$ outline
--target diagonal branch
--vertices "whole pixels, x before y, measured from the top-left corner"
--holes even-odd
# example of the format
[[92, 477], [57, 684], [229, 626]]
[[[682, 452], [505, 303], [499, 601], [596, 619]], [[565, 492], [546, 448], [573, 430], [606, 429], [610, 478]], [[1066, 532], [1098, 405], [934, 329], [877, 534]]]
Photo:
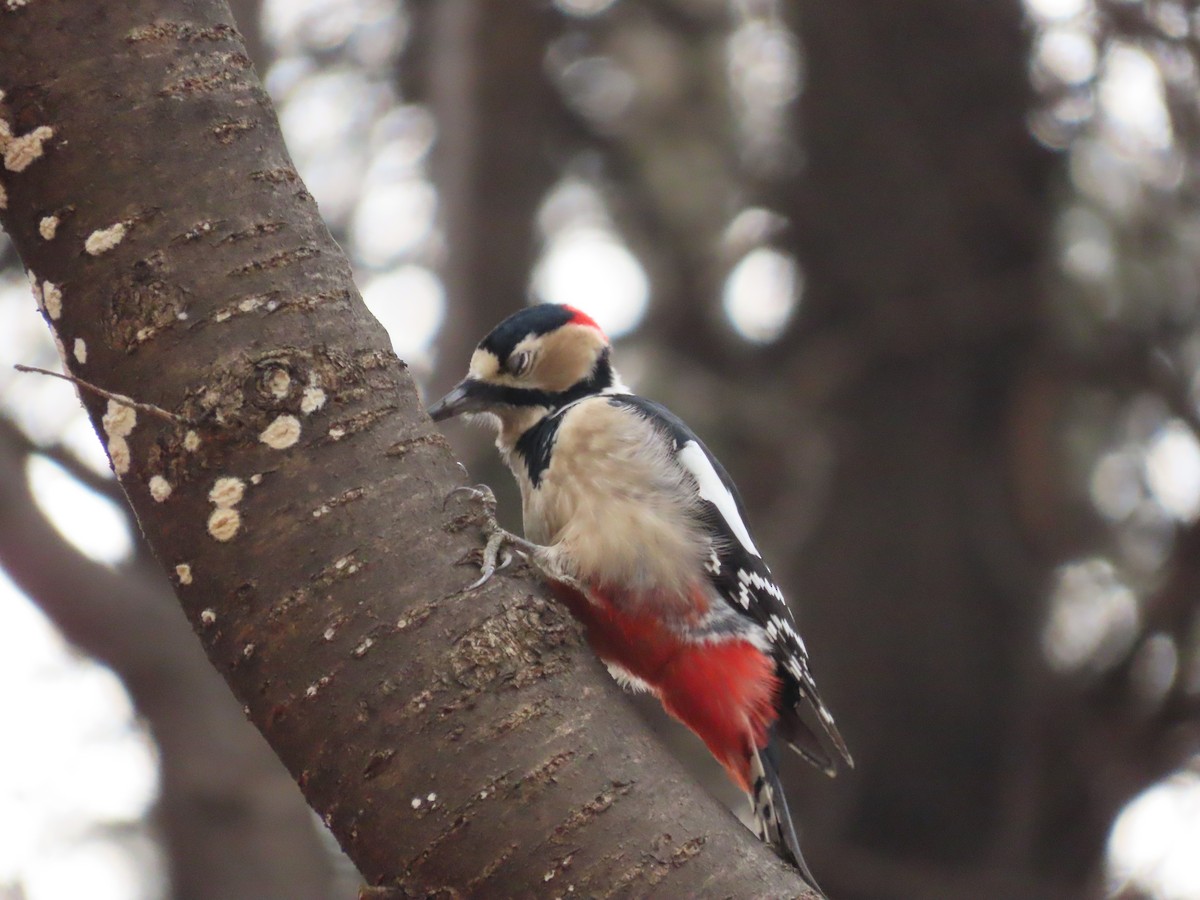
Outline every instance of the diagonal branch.
[[[62, 288], [61, 316], [50, 323], [65, 344], [83, 343], [87, 361], [70, 367], [124, 394], [216, 424], [196, 441], [180, 425], [142, 416], [108, 424], [105, 437], [126, 493], [159, 559], [177, 574], [181, 604], [214, 664], [348, 854], [371, 883], [400, 885], [412, 894], [555, 896], [655, 892], [664, 896], [796, 896], [804, 891], [795, 875], [692, 783], [651, 738], [576, 636], [576, 627], [537, 584], [500, 577], [478, 592], [463, 593], [470, 574], [453, 564], [480, 543], [477, 529], [457, 527], [441, 501], [462, 476], [421, 408], [410, 376], [357, 296], [347, 262], [325, 229], [284, 148], [273, 111], [252, 70], [225, 4], [216, 0], [139, 0], [98, 6], [88, 0], [47, 0], [0, 13], [0, 110], [21, 134], [50, 135], [23, 171], [2, 173], [9, 200], [2, 219], [28, 269]], [[36, 211], [74, 206], [52, 242], [38, 235]], [[95, 425], [104, 430], [104, 403], [83, 397]]]

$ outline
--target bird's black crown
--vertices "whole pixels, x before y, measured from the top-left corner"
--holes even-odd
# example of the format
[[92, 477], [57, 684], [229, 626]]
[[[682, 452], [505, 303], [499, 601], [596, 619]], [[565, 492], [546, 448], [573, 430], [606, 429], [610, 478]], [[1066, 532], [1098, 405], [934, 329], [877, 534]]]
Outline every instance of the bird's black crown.
[[547, 334], [569, 323], [575, 323], [598, 327], [590, 317], [572, 307], [560, 304], [537, 304], [523, 309], [509, 316], [498, 325], [480, 342], [479, 347], [493, 353], [503, 364], [516, 346], [529, 335], [540, 335]]

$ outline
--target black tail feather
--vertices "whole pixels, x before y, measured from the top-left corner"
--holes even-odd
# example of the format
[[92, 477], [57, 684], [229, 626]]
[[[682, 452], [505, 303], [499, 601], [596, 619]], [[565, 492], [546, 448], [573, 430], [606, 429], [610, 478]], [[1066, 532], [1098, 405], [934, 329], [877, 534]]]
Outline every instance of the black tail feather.
[[832, 778], [837, 774], [837, 758], [841, 758], [850, 769], [854, 767], [853, 760], [831, 714], [810, 681], [806, 686], [792, 681], [790, 688], [785, 688], [783, 710], [777, 725], [778, 732], [788, 745], [808, 762]]
[[779, 775], [778, 758], [773, 740], [766, 746], [755, 751], [751, 759], [751, 776], [752, 786], [751, 800], [757, 831], [760, 838], [773, 846], [782, 857], [793, 864], [807, 884], [821, 897], [825, 896], [803, 857]]

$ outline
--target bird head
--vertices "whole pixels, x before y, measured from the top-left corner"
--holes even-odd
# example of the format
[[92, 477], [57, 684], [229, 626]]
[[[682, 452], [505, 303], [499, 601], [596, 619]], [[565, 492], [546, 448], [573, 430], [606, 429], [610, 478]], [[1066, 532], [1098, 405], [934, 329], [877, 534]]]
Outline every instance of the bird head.
[[621, 385], [610, 363], [610, 343], [598, 325], [587, 314], [567, 305], [541, 304], [523, 309], [502, 321], [479, 344], [472, 356], [467, 376], [427, 411], [436, 422], [462, 414], [490, 414], [498, 419], [503, 430], [521, 431], [542, 417], [575, 400], [615, 389]]

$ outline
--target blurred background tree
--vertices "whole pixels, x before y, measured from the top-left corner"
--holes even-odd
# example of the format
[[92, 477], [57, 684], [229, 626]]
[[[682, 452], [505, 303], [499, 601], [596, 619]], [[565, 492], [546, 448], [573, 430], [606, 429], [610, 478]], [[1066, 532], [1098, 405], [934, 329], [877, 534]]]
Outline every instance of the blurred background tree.
[[[819, 677], [860, 765], [831, 783], [797, 765], [787, 772], [812, 865], [835, 898], [1200, 897], [1200, 416], [1200, 218], [1200, 13], [1167, 0], [1035, 0], [992, 3], [783, 0], [262, 0], [232, 3], [304, 178], [356, 267], [365, 298], [432, 395], [459, 377], [473, 343], [502, 316], [530, 300], [569, 302], [589, 310], [616, 339], [625, 378], [687, 419], [730, 467], [805, 631]], [[352, 897], [356, 878], [323, 840], [295, 790], [207, 665], [119, 505], [119, 494], [69, 388], [0, 370], [0, 536], [4, 741], [0, 753], [0, 897]], [[13, 252], [0, 247], [3, 360], [45, 365], [54, 359]], [[511, 524], [519, 505], [484, 436], [458, 428], [449, 435], [476, 478], [496, 484]], [[648, 708], [647, 717], [717, 792], [724, 782], [688, 738]]]

